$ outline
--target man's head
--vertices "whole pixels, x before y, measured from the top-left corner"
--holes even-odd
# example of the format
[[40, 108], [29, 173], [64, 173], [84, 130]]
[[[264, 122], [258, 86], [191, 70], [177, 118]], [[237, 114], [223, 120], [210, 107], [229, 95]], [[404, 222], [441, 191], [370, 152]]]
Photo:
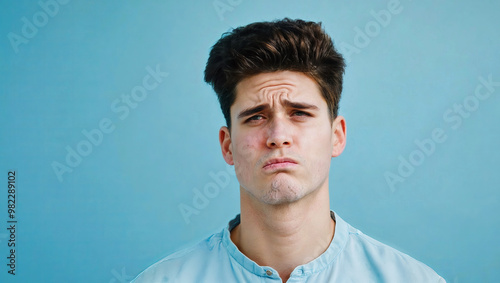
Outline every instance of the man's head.
[[324, 200], [328, 192], [328, 178], [331, 158], [340, 155], [345, 146], [345, 122], [343, 116], [336, 116], [340, 97], [344, 67], [342, 56], [335, 51], [330, 37], [324, 33], [319, 24], [297, 20], [286, 20], [269, 23], [255, 23], [235, 30], [230, 34], [222, 37], [212, 49], [205, 73], [205, 79], [212, 84], [218, 96], [228, 127], [220, 128], [219, 137], [223, 157], [228, 164], [234, 165], [240, 186], [241, 206], [252, 204], [277, 205], [297, 202], [307, 196], [315, 196]]
[[345, 65], [343, 57], [335, 50], [331, 38], [326, 34], [318, 23], [299, 20], [284, 19], [276, 22], [258, 22], [234, 29], [232, 32], [224, 34], [220, 40], [212, 47], [205, 71], [205, 81], [212, 85], [217, 95], [228, 127], [231, 128], [230, 108], [236, 99], [236, 85], [244, 79], [257, 74], [279, 71], [290, 71], [301, 72], [315, 80], [319, 87], [322, 95], [328, 106], [331, 122], [337, 115], [339, 102], [342, 90], [342, 84]]

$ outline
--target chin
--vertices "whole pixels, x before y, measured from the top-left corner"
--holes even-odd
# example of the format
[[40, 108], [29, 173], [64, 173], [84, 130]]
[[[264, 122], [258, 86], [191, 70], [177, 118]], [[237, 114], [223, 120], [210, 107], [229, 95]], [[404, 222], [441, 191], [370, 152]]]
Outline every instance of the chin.
[[263, 199], [262, 197], [262, 202], [263, 202], [269, 205], [275, 205], [275, 206], [291, 204], [296, 202], [302, 198], [300, 197], [295, 196], [275, 197], [269, 197], [266, 195]]
[[264, 196], [262, 196], [261, 201], [267, 204], [272, 205], [277, 205], [290, 204], [295, 202], [303, 198], [305, 194], [302, 189], [298, 188], [295, 184], [281, 184], [277, 187], [274, 183]]

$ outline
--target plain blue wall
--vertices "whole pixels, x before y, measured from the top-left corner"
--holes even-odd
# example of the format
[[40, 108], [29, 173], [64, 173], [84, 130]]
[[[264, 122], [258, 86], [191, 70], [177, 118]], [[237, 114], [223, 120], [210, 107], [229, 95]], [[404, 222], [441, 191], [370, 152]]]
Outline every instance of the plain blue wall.
[[[340, 112], [347, 118], [348, 142], [345, 153], [332, 161], [330, 184], [333, 209], [354, 226], [371, 236], [403, 251], [431, 266], [449, 282], [496, 282], [500, 276], [499, 213], [499, 144], [500, 42], [499, 21], [500, 1], [420, 1], [400, 0], [354, 1], [258, 1], [239, 0], [199, 1], [110, 1], [103, 2], [41, 0], [42, 6], [36, 1], [3, 1], [0, 5], [0, 56], [1, 60], [0, 89], [0, 185], [0, 282], [126, 282], [154, 262], [180, 248], [188, 246], [221, 229], [239, 210], [238, 183], [221, 158], [218, 142], [218, 129], [224, 123], [215, 95], [202, 78], [209, 49], [224, 31], [250, 22], [288, 17], [320, 21], [348, 60]], [[17, 170], [17, 225], [16, 276], [7, 274], [7, 170]], [[186, 222], [178, 205], [193, 206], [196, 192], [210, 186], [212, 194]], [[140, 93], [148, 67], [163, 72], [145, 96]], [[90, 131], [107, 122], [102, 128], [110, 130], [91, 146], [82, 131]], [[130, 107], [120, 98], [133, 92], [142, 100]], [[68, 151], [79, 147], [84, 157], [66, 162]], [[433, 133], [439, 135], [425, 153], [414, 143], [432, 140]], [[68, 166], [59, 181], [53, 164]], [[231, 178], [228, 182], [214, 183], [213, 174]], [[494, 82], [490, 89], [481, 86], [481, 77]], [[389, 11], [390, 20], [377, 18], [381, 10]]]

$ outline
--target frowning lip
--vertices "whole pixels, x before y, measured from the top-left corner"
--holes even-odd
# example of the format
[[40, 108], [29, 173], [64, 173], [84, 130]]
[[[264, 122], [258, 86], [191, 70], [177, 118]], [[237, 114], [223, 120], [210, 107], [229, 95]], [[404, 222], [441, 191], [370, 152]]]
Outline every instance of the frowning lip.
[[268, 170], [279, 169], [283, 169], [296, 165], [297, 163], [296, 161], [290, 158], [282, 157], [284, 158], [274, 158], [267, 160], [264, 164], [263, 169]]

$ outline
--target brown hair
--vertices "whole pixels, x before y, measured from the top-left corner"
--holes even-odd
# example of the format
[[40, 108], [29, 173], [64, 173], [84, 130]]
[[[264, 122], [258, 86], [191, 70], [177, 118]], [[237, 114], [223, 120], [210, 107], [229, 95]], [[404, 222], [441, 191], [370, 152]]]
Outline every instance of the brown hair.
[[212, 48], [205, 69], [205, 81], [212, 86], [218, 97], [221, 108], [228, 127], [231, 127], [230, 108], [236, 97], [235, 91], [236, 85], [243, 79], [261, 73], [287, 70], [301, 72], [313, 78], [318, 84], [330, 111], [330, 117], [332, 121], [337, 115], [339, 102], [342, 90], [343, 75], [345, 67], [344, 58], [335, 50], [332, 40], [323, 30], [320, 23], [286, 19], [269, 22], [258, 22], [234, 29], [230, 32], [224, 34]]

